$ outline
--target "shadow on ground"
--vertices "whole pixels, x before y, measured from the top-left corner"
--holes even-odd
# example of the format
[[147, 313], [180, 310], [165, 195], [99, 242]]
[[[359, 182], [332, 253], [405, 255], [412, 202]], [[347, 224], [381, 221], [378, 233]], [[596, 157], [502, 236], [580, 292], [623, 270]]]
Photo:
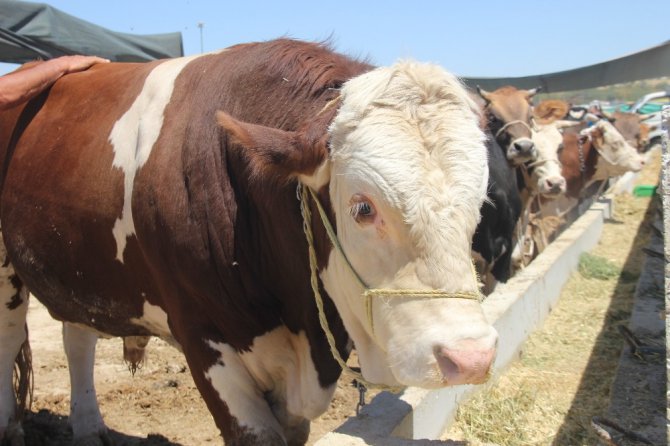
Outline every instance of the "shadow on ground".
[[[650, 225], [659, 206], [657, 197], [646, 208], [644, 219], [637, 232], [633, 246], [625, 262], [612, 296], [603, 327], [596, 340], [577, 392], [569, 410], [552, 444], [554, 446], [562, 446], [570, 444], [588, 444], [594, 437], [593, 430], [590, 424], [592, 417], [604, 415], [607, 408], [602, 408], [599, 413], [593, 413], [593, 400], [598, 389], [603, 389], [603, 380], [613, 383], [624, 341], [618, 327], [622, 325], [628, 325], [632, 310], [636, 284], [640, 274], [645, 255], [641, 248], [648, 245]], [[605, 398], [609, 400], [610, 387], [607, 385]], [[664, 356], [661, 363], [665, 363]]]
[[[24, 419], [23, 426], [25, 437], [24, 436], [26, 446], [69, 446], [73, 445], [72, 438], [72, 432], [66, 416], [60, 415], [47, 410], [41, 410], [37, 412], [27, 412]], [[127, 435], [116, 431], [110, 430], [109, 437], [113, 445], [118, 446], [184, 446], [179, 443], [175, 443], [158, 434], [150, 434], [145, 438]]]

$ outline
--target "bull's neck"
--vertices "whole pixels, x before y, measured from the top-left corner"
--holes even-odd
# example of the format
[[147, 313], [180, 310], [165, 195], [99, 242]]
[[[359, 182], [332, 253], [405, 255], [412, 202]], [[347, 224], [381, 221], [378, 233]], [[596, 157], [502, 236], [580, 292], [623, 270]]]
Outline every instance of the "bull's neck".
[[[315, 364], [319, 364], [319, 376], [322, 383], [327, 384], [334, 382], [339, 375], [340, 370], [332, 356], [324, 333], [319, 323], [314, 294], [310, 285], [310, 272], [308, 247], [303, 228], [303, 220], [296, 194], [297, 182], [268, 190], [266, 197], [261, 197], [254, 193], [248, 197], [250, 201], [249, 224], [251, 231], [250, 238], [257, 257], [262, 259], [257, 273], [265, 288], [271, 291], [279, 302], [282, 322], [293, 332], [304, 331], [310, 342]], [[346, 359], [347, 353], [348, 336], [338, 313], [331, 299], [321, 285], [321, 293], [329, 326], [335, 336], [338, 349]], [[322, 223], [312, 220], [312, 227], [318, 264], [320, 269], [325, 266], [332, 247]], [[323, 187], [318, 195], [322, 203], [329, 209], [328, 187]], [[313, 214], [318, 212], [311, 202]]]

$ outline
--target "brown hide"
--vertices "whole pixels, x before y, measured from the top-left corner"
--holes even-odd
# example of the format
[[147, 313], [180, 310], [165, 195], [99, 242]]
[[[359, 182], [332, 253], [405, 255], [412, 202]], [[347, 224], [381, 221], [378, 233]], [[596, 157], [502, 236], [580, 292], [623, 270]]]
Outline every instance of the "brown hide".
[[[563, 137], [563, 145], [559, 155], [559, 159], [562, 165], [561, 173], [566, 180], [567, 185], [566, 194], [568, 197], [578, 198], [582, 189], [593, 178], [598, 157], [598, 153], [593, 146], [593, 142], [590, 138], [571, 132], [566, 132]], [[580, 157], [580, 144], [582, 154]], [[596, 132], [593, 132], [595, 137], [597, 137]]]

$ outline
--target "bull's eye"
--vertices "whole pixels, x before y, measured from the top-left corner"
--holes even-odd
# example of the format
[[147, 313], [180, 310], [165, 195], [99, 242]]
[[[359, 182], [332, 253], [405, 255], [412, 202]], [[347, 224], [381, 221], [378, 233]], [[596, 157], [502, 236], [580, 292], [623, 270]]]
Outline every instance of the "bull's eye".
[[359, 194], [357, 194], [352, 197], [350, 204], [350, 213], [355, 220], [359, 223], [369, 223], [373, 221], [376, 214], [376, 211], [374, 206], [368, 198]]

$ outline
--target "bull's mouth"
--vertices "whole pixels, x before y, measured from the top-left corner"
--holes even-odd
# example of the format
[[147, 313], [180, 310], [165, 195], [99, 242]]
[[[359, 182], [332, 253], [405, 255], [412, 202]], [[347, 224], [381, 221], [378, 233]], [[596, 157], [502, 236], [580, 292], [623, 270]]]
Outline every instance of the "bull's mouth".
[[484, 384], [490, 380], [493, 373], [490, 368], [485, 374], [475, 378], [471, 379], [466, 382], [456, 382], [452, 380], [451, 381], [444, 377], [441, 382], [443, 388], [448, 387], [452, 387], [458, 385], [462, 385], [466, 384], [473, 385], [479, 385]]
[[516, 166], [517, 166], [536, 160], [536, 156], [530, 155], [521, 155], [517, 153], [511, 154], [510, 155], [508, 151], [507, 159], [511, 162]]
[[547, 198], [551, 199], [556, 198], [560, 196], [566, 192], [565, 189], [560, 189], [556, 190], [541, 191], [541, 195]]

